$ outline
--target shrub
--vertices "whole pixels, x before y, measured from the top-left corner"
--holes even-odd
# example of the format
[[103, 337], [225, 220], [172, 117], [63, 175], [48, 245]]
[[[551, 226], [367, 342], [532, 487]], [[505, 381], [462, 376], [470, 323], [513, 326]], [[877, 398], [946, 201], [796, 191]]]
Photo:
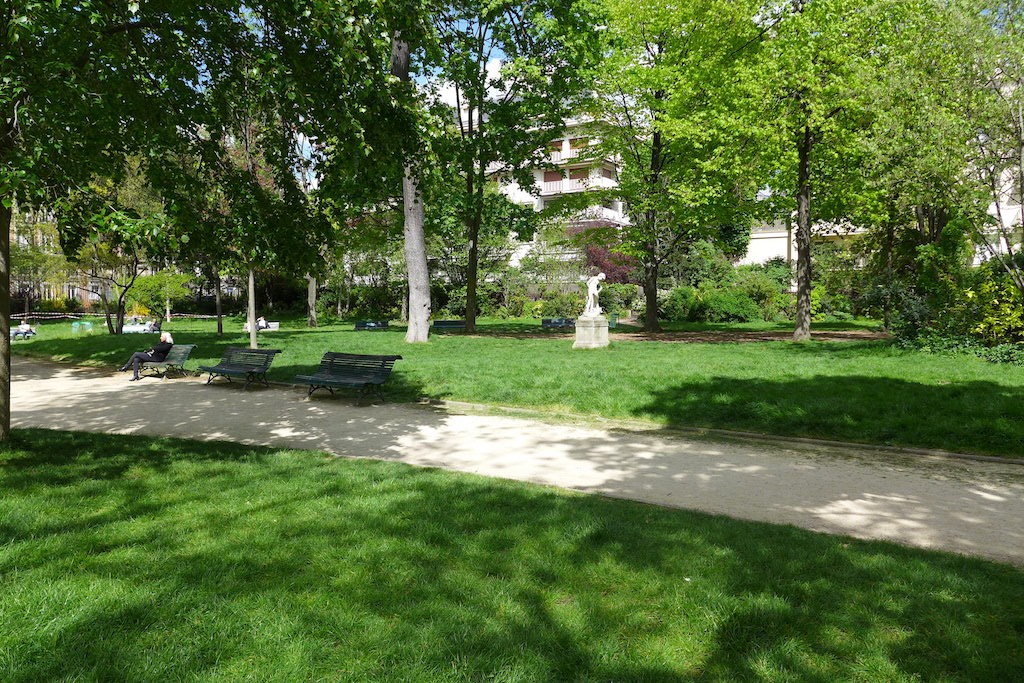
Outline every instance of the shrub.
[[696, 298], [696, 290], [688, 286], [682, 286], [669, 291], [659, 302], [659, 318], [672, 322], [680, 322], [688, 320]]
[[547, 290], [540, 302], [540, 314], [534, 317], [575, 317], [583, 310], [583, 297], [579, 294], [564, 293], [556, 290]]
[[755, 267], [737, 269], [737, 288], [745, 294], [759, 306], [762, 320], [770, 321], [779, 317], [789, 302], [789, 297], [776, 278], [761, 268]]
[[638, 287], [632, 284], [614, 283], [608, 283], [603, 286], [599, 296], [599, 303], [606, 314], [623, 314], [631, 310], [634, 301], [638, 295]]
[[690, 311], [689, 320], [696, 322], [753, 322], [761, 319], [761, 309], [746, 293], [737, 289], [714, 289], [707, 291], [699, 291], [697, 298]]
[[39, 300], [33, 309], [38, 312], [53, 312], [57, 313], [80, 312], [82, 309], [80, 300], [74, 297], [59, 297], [61, 298]]

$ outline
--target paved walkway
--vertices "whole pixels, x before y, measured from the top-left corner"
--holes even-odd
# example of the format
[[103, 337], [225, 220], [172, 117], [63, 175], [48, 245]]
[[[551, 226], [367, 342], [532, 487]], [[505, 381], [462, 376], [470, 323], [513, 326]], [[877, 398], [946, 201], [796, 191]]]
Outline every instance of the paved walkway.
[[815, 445], [690, 438], [660, 431], [554, 424], [516, 417], [457, 413], [444, 409], [402, 405], [357, 406], [345, 398], [316, 397], [307, 401], [304, 390], [279, 388], [242, 391], [240, 385], [204, 387], [199, 379], [127, 381], [127, 375], [39, 363], [15, 357], [12, 386], [13, 426], [187, 437], [283, 447], [321, 449], [341, 456], [383, 459], [552, 485], [571, 489], [870, 539], [886, 539], [913, 546], [944, 549], [1024, 565], [1024, 466]]

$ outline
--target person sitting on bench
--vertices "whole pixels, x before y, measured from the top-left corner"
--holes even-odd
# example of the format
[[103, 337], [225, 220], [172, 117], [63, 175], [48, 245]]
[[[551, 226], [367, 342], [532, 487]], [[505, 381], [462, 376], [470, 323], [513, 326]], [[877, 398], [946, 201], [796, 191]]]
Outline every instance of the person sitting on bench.
[[270, 326], [266, 319], [261, 315], [256, 322], [256, 327], [257, 331], [270, 328]]
[[163, 332], [160, 337], [160, 341], [151, 350], [144, 352], [138, 352], [134, 353], [127, 363], [126, 363], [118, 370], [124, 372], [130, 369], [133, 369], [133, 377], [128, 381], [136, 381], [140, 379], [139, 372], [141, 363], [146, 362], [162, 362], [167, 356], [173, 345], [173, 340], [169, 332]]
[[22, 320], [15, 332], [15, 337], [19, 336], [19, 335], [26, 339], [36, 334], [36, 331], [26, 320]]

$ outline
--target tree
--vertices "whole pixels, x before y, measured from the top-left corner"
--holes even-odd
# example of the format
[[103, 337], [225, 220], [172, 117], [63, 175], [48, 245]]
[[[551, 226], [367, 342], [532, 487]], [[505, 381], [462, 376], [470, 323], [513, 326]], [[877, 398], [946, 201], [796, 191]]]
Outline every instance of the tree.
[[725, 238], [724, 226], [747, 225], [752, 218], [755, 189], [743, 121], [731, 113], [744, 92], [736, 88], [743, 65], [757, 47], [757, 27], [751, 18], [756, 5], [743, 2], [673, 3], [606, 0], [608, 56], [595, 75], [596, 96], [591, 109], [600, 143], [595, 149], [601, 154], [622, 160], [618, 186], [611, 194], [626, 203], [629, 226], [607, 229], [603, 241], [621, 240], [621, 250], [637, 259], [642, 270], [646, 307], [644, 325], [650, 331], [660, 329], [657, 314], [657, 292], [660, 267], [684, 246], [702, 238]]
[[[797, 300], [794, 340], [802, 341], [810, 338], [812, 273], [811, 268], [812, 223], [844, 218], [844, 202], [862, 183], [857, 136], [870, 125], [870, 83], [881, 74], [881, 67], [892, 37], [877, 29], [887, 14], [906, 16], [903, 3], [884, 0], [780, 0], [771, 3], [757, 18], [762, 34], [761, 60], [751, 66], [748, 76], [752, 94], [745, 109], [752, 128], [761, 127], [761, 149], [775, 168], [767, 181], [783, 213], [796, 212]], [[821, 201], [816, 209], [811, 202], [816, 199]]]
[[[594, 29], [598, 22], [591, 3], [578, 0], [534, 0], [482, 3], [468, 0], [439, 4], [432, 13], [438, 54], [430, 65], [435, 85], [453, 89], [456, 124], [444, 124], [435, 148], [443, 163], [450, 163], [461, 171], [462, 217], [468, 249], [466, 277], [467, 296], [466, 331], [474, 332], [477, 311], [481, 229], [486, 214], [488, 177], [498, 169], [524, 187], [533, 187], [532, 168], [538, 166], [550, 140], [560, 134], [580, 92], [585, 88], [588, 69], [597, 58], [599, 44]], [[450, 103], [441, 102], [439, 117], [446, 123], [451, 116]]]
[[[506, 197], [494, 183], [489, 183], [484, 194], [483, 211], [478, 232], [476, 276], [486, 278], [504, 270], [515, 249], [515, 242], [531, 239], [539, 216], [531, 207], [518, 205]], [[465, 193], [459, 191], [459, 180], [455, 178], [453, 192], [440, 191], [426, 211], [426, 226], [429, 250], [452, 286], [470, 288], [472, 264], [465, 248]]]
[[166, 270], [162, 270], [150, 275], [143, 275], [137, 278], [129, 297], [132, 302], [139, 304], [152, 312], [164, 310], [166, 322], [171, 322], [171, 310], [172, 302], [183, 300], [192, 296], [192, 290], [187, 286], [193, 281], [193, 276]]

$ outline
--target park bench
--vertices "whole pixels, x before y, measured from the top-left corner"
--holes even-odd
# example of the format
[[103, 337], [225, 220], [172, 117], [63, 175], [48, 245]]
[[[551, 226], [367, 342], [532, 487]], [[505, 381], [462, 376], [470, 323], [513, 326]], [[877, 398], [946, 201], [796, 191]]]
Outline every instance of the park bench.
[[389, 321], [365, 320], [355, 322], [355, 331], [376, 330], [385, 330], [389, 329]]
[[36, 332], [34, 330], [24, 331], [19, 330], [16, 328], [12, 328], [10, 331], [10, 340], [16, 340], [20, 338], [26, 340], [31, 337], [36, 336]]
[[[280, 321], [268, 321], [267, 323], [268, 327], [258, 329], [257, 332], [274, 331], [278, 331], [280, 328]], [[243, 332], [249, 332], [249, 323], [247, 322], [243, 324]]]
[[432, 328], [437, 331], [444, 330], [458, 330], [465, 331], [466, 327], [465, 320], [436, 320], [432, 322]]
[[542, 318], [542, 328], [547, 329], [575, 329], [575, 319], [558, 317], [556, 318]]
[[274, 358], [282, 350], [276, 349], [254, 349], [239, 347], [227, 347], [221, 360], [216, 366], [199, 366], [199, 373], [206, 372], [211, 373], [206, 383], [211, 383], [216, 376], [223, 376], [230, 382], [232, 377], [245, 378], [244, 390], [251, 383], [257, 381], [269, 386], [266, 374]]
[[155, 370], [154, 377], [166, 378], [169, 372], [176, 371], [185, 374], [184, 364], [189, 358], [196, 345], [192, 344], [174, 344], [166, 357], [163, 361], [151, 361], [143, 362], [140, 367], [141, 370]]
[[313, 375], [301, 375], [294, 378], [296, 382], [309, 385], [307, 396], [311, 396], [315, 390], [322, 388], [328, 389], [333, 396], [334, 388], [358, 388], [360, 400], [368, 391], [374, 391], [384, 400], [381, 387], [391, 374], [395, 361], [402, 359], [400, 355], [366, 355], [331, 352], [325, 352], [318, 369]]

